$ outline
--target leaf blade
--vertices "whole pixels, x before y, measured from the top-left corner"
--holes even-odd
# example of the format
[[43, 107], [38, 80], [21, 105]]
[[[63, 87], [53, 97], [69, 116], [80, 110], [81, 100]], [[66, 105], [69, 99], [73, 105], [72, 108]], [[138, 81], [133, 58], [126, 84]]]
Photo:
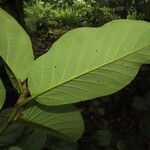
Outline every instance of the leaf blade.
[[[79, 102], [85, 100], [92, 99], [94, 98], [111, 94], [121, 89], [132, 81], [136, 75], [141, 65], [150, 62], [150, 43], [150, 38], [149, 34], [150, 24], [146, 22], [139, 21], [125, 20], [116, 20], [118, 21], [113, 21], [99, 28], [81, 28], [73, 30], [67, 33], [63, 36], [52, 46], [51, 51], [36, 60], [29, 75], [29, 88], [33, 96], [36, 100], [38, 102], [45, 105], [59, 105]], [[40, 84], [36, 84], [40, 82]]]
[[81, 137], [83, 133], [84, 125], [82, 118], [79, 112], [72, 106], [51, 107], [45, 108], [47, 107], [45, 107], [33, 105], [34, 106], [30, 107], [23, 111], [22, 116], [23, 121], [25, 121], [33, 123], [47, 128], [62, 134], [67, 137], [71, 138], [71, 139], [76, 141], [77, 140]]
[[8, 13], [1, 9], [0, 10], [0, 21], [1, 19], [0, 26], [0, 33], [1, 31], [0, 38], [0, 46], [1, 44], [0, 51], [0, 55], [15, 76], [17, 80], [21, 80], [22, 81], [26, 79], [30, 68], [30, 65], [33, 63], [34, 59], [33, 53], [32, 50], [32, 45], [30, 39], [23, 29], [22, 28], [17, 22], [14, 18], [11, 17]]

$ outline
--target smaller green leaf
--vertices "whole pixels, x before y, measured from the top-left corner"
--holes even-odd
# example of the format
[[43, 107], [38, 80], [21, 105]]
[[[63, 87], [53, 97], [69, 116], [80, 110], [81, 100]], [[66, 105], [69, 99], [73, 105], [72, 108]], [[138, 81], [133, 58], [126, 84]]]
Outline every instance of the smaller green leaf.
[[22, 120], [26, 122], [41, 126], [42, 127], [49, 129], [63, 135], [67, 137], [71, 140], [76, 141], [82, 136], [84, 128], [84, 124], [81, 116], [79, 112], [72, 106], [68, 106], [52, 107], [47, 107], [39, 105], [34, 105], [30, 107], [28, 107], [23, 111], [22, 116]]
[[14, 124], [10, 126], [0, 135], [0, 147], [8, 146], [9, 145], [14, 143], [21, 135], [23, 131], [24, 127], [20, 124]]
[[26, 129], [25, 129], [21, 139], [15, 144], [20, 147], [24, 150], [40, 150], [44, 148], [42, 147], [44, 147], [47, 140], [47, 134], [42, 130], [37, 130], [35, 129], [31, 131], [32, 130]]
[[6, 95], [6, 91], [4, 86], [1, 80], [1, 77], [0, 80], [0, 110], [1, 110], [5, 101]]
[[110, 131], [106, 130], [100, 130], [98, 131], [97, 131], [95, 136], [97, 143], [101, 146], [109, 146], [111, 144], [112, 134], [111, 135]]

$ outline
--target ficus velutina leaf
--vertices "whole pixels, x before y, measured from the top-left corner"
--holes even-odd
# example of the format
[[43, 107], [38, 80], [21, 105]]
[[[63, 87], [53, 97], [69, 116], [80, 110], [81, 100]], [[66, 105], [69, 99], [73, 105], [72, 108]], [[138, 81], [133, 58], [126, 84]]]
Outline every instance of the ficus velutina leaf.
[[31, 42], [29, 37], [23, 29], [17, 22], [17, 21], [6, 12], [0, 8], [0, 56], [7, 65], [9, 68], [13, 73], [17, 80], [23, 81], [24, 80], [27, 78], [27, 75], [29, 71], [30, 67], [34, 60]]
[[75, 29], [65, 34], [59, 39], [54, 43], [50, 51], [44, 55], [38, 58], [33, 65], [31, 71], [29, 75], [29, 89], [31, 93], [33, 98], [36, 98], [36, 101], [42, 104], [47, 105], [60, 105], [65, 104], [74, 103], [102, 96], [109, 95], [123, 88], [133, 80], [142, 64], [150, 63], [150, 24], [146, 22], [142, 21], [124, 20], [118, 20], [105, 24], [104, 26], [97, 28], [87, 28], [89, 27], [79, 28]]

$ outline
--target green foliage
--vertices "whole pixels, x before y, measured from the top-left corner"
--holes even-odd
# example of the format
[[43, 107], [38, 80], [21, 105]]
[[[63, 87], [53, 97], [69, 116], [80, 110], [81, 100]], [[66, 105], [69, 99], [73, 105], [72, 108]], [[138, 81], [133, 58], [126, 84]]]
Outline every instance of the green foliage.
[[27, 26], [31, 32], [33, 32], [41, 30], [50, 30], [56, 28], [72, 28], [82, 26], [89, 26], [94, 25], [99, 26], [114, 19], [118, 18], [113, 9], [110, 8], [105, 6], [103, 7], [99, 7], [93, 6], [85, 2], [75, 2], [71, 4], [65, 3], [64, 1], [60, 2], [60, 0], [58, 3], [52, 2], [37, 2], [31, 5], [26, 5], [25, 12], [26, 16], [26, 20]]
[[46, 128], [58, 132], [55, 134], [60, 133], [64, 135], [64, 136], [68, 137], [68, 139], [75, 141], [79, 139], [82, 136], [83, 132], [84, 124], [81, 116], [79, 112], [72, 106], [51, 107], [45, 107], [33, 105], [34, 106], [29, 106], [29, 108], [27, 107], [22, 113], [22, 117], [20, 118], [24, 121], [30, 122]]
[[[47, 33], [49, 29], [51, 33], [52, 31], [50, 30], [57, 29], [63, 29], [61, 28], [68, 30], [68, 29], [77, 27], [82, 26], [99, 26], [104, 24], [112, 20], [120, 18], [136, 19], [137, 20], [149, 19], [149, 8], [150, 4], [149, 1], [140, 0], [140, 1], [135, 0], [129, 1], [131, 0], [106, 0], [72, 0], [67, 1], [65, 0], [56, 0], [52, 1], [48, 0], [35, 0], [37, 1], [31, 0], [33, 1], [25, 1], [26, 6], [25, 8], [26, 20], [27, 26], [30, 31], [30, 32], [35, 33], [35, 31], [43, 31]], [[62, 35], [61, 32], [60, 35]]]
[[[28, 36], [15, 20], [0, 8], [0, 19], [4, 21], [0, 23], [0, 31], [1, 35], [0, 42], [0, 58], [6, 68], [8, 76], [12, 76], [16, 79], [13, 83], [14, 87], [19, 87], [18, 98], [13, 108], [9, 108], [2, 110], [0, 120], [0, 147], [5, 148], [11, 147], [13, 143], [21, 148], [28, 149], [39, 149], [43, 147], [47, 140], [47, 137], [49, 133], [61, 138], [77, 141], [83, 134], [84, 123], [79, 111], [70, 105], [64, 105], [65, 104], [71, 104], [111, 94], [123, 88], [133, 80], [142, 64], [146, 64], [150, 63], [150, 55], [149, 51], [150, 47], [150, 27], [149, 23], [143, 21], [123, 20], [119, 20], [113, 21], [101, 27], [96, 28], [86, 27], [78, 28], [67, 33], [57, 40], [48, 52], [34, 61], [33, 58], [31, 42]], [[108, 150], [111, 142], [112, 136], [108, 130], [99, 130], [96, 135], [96, 139], [100, 146], [107, 146]], [[66, 142], [62, 141], [56, 145], [50, 145], [54, 150], [66, 148]], [[5, 91], [2, 83], [1, 85], [0, 95], [2, 95], [0, 102], [2, 107], [4, 100]], [[27, 132], [26, 126], [43, 129], [42, 131], [33, 129], [29, 132]], [[134, 138], [129, 141], [131, 147], [133, 147], [132, 143], [138, 140]], [[70, 144], [69, 149], [76, 149], [76, 145]], [[42, 136], [42, 140], [38, 143], [40, 145], [35, 145], [40, 138]], [[144, 129], [150, 124], [144, 123]], [[36, 101], [32, 103], [28, 103], [34, 100]], [[54, 106], [56, 105], [62, 105], [64, 106]], [[142, 110], [146, 108], [143, 106]], [[24, 135], [21, 139], [21, 135]]]
[[90, 13], [91, 9], [90, 7], [86, 5], [84, 7], [81, 3], [81, 5], [74, 5], [70, 7], [66, 7], [62, 9], [59, 8], [61, 7], [56, 7], [53, 5], [49, 3], [44, 4], [42, 3], [36, 3], [36, 4], [29, 6], [25, 8], [26, 20], [27, 25], [29, 28], [29, 30], [33, 32], [34, 31], [42, 29], [43, 30], [47, 30], [51, 28], [60, 28], [69, 27], [70, 25], [74, 26], [78, 26], [82, 24], [82, 17], [86, 16], [86, 13]]

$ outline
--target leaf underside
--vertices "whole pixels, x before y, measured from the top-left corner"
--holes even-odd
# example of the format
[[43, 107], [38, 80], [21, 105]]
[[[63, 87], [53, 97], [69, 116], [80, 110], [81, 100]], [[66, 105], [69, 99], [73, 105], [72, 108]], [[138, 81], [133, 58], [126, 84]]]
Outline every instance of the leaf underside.
[[1, 77], [0, 80], [0, 110], [1, 110], [4, 104], [6, 96], [6, 91], [4, 86], [1, 80]]
[[48, 129], [51, 129], [61, 135], [61, 134], [74, 141], [76, 141], [82, 136], [84, 128], [84, 123], [80, 114], [75, 108], [76, 107], [70, 106], [49, 107], [43, 106], [45, 107], [34, 105], [25, 109], [22, 114], [22, 120], [27, 122], [30, 123], [44, 127]]
[[123, 88], [133, 80], [142, 64], [150, 63], [150, 24], [146, 22], [142, 21], [124, 20], [117, 20], [109, 23], [99, 28], [90, 28], [86, 27], [80, 28], [75, 29], [67, 33], [55, 42], [50, 51], [44, 55], [38, 58], [33, 65], [30, 73], [28, 82], [30, 91], [32, 95], [36, 100], [38, 102], [45, 105], [58, 105], [74, 103], [99, 97], [111, 94]]
[[30, 65], [33, 63], [34, 59], [33, 55], [31, 42], [30, 39], [26, 33], [13, 17], [12, 17], [6, 12], [0, 8], [0, 55], [5, 63], [6, 63], [9, 68], [13, 73], [17, 80], [21, 80], [22, 81], [26, 79], [30, 68]]

